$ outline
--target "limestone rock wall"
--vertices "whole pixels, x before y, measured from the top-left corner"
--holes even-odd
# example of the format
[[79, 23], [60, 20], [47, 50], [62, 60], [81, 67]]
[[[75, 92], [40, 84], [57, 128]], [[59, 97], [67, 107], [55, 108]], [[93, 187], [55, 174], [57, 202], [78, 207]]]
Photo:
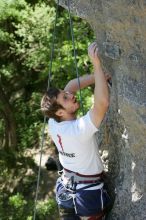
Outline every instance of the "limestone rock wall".
[[[102, 137], [101, 142], [102, 154], [106, 166], [108, 169], [109, 179], [111, 183], [111, 191], [113, 195], [115, 191], [115, 202], [111, 214], [107, 219], [116, 220], [146, 220], [146, 0], [70, 0], [69, 2], [71, 10], [74, 14], [86, 20], [94, 31], [99, 47], [102, 58], [104, 68], [112, 74], [112, 79], [113, 85], [111, 91], [111, 105], [108, 113], [106, 122], [102, 125], [100, 133]], [[68, 0], [60, 0], [60, 5], [67, 8]]]

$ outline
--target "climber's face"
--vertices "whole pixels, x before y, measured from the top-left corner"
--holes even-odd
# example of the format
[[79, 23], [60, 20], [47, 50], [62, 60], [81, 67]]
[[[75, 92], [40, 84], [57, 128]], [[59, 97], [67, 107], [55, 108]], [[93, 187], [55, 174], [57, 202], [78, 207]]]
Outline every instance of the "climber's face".
[[66, 120], [71, 119], [72, 117], [74, 118], [76, 112], [79, 108], [80, 105], [79, 105], [78, 101], [77, 101], [75, 96], [71, 93], [63, 90], [60, 90], [60, 92], [58, 96], [57, 97], [57, 103], [61, 105], [63, 108], [64, 109], [59, 109], [56, 114]]

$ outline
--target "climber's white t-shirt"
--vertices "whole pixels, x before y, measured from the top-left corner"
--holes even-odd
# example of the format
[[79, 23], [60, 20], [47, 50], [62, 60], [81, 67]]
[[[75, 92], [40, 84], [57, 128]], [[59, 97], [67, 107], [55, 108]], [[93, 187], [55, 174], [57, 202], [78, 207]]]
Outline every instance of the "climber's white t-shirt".
[[97, 174], [102, 172], [103, 170], [103, 166], [99, 153], [97, 143], [95, 138], [95, 134], [98, 130], [94, 125], [91, 120], [89, 111], [85, 116], [84, 116], [74, 120], [69, 121], [57, 122], [53, 119], [49, 119], [49, 133], [55, 144], [56, 145], [59, 152], [59, 159], [63, 167], [74, 172], [77, 172], [81, 174], [88, 175]]

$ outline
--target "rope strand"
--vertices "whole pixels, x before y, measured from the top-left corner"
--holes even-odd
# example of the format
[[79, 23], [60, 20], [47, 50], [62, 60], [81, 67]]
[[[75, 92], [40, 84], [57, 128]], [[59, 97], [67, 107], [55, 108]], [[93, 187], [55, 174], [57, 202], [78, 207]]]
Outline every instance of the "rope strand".
[[[44, 134], [45, 132], [45, 128], [47, 119], [48, 118], [44, 117], [44, 121], [43, 125], [42, 134], [40, 154], [40, 158], [38, 174], [37, 178], [37, 182], [35, 198], [34, 210], [33, 219], [34, 220], [36, 219], [36, 209], [38, 197], [39, 187], [40, 181], [41, 167], [42, 155], [44, 143], [45, 138]], [[68, 7], [69, 19], [71, 34], [72, 41], [74, 54], [74, 59], [76, 74], [77, 76], [80, 95], [80, 102], [83, 114], [84, 114], [83, 106], [82, 101], [81, 91], [80, 84], [79, 76], [77, 64], [76, 54], [75, 43], [74, 37], [73, 26], [70, 10], [69, 4], [69, 0], [68, 1]], [[48, 84], [47, 89], [49, 89], [51, 85], [51, 77], [52, 65], [54, 52], [54, 48], [56, 32], [56, 27], [58, 15], [59, 1], [59, 0], [57, 1], [56, 12], [54, 27], [52, 42], [50, 56], [50, 62], [48, 76]]]
[[51, 86], [51, 77], [52, 65], [54, 53], [55, 38], [56, 34], [56, 27], [58, 15], [59, 1], [60, 0], [58, 0], [56, 8], [56, 13], [54, 27], [53, 36], [51, 48], [50, 57], [49, 74], [48, 72], [48, 84], [47, 91]]
[[45, 131], [44, 133], [45, 129], [46, 121], [46, 117], [44, 117], [44, 121], [43, 125], [42, 134], [41, 144], [40, 155], [39, 168], [38, 172], [37, 181], [36, 193], [35, 198], [34, 211], [33, 220], [35, 220], [36, 216], [36, 209], [38, 197], [39, 185], [40, 181], [41, 167], [42, 155], [44, 143], [45, 138], [44, 137]]
[[69, 19], [70, 25], [71, 35], [73, 48], [74, 54], [74, 60], [76, 73], [78, 81], [79, 93], [80, 101], [82, 112], [84, 115], [84, 111], [82, 98], [81, 89], [79, 75], [77, 64], [77, 60], [76, 56], [77, 58], [76, 54], [75, 43], [74, 36], [73, 25], [70, 9], [69, 0], [68, 1], [68, 9]]
[[[45, 128], [47, 119], [45, 116], [44, 119], [42, 133], [41, 138], [42, 136], [41, 143], [40, 156], [39, 167], [37, 179], [37, 184], [36, 188], [35, 201], [33, 215], [33, 220], [37, 219], [36, 218], [36, 211], [37, 211], [36, 209], [38, 197], [39, 187], [40, 181], [41, 167], [42, 155], [44, 143], [45, 138], [44, 136], [45, 132]], [[50, 60], [49, 70], [48, 77], [48, 84], [47, 89], [49, 89], [51, 85], [51, 76], [52, 66], [54, 51], [54, 47], [56, 31], [56, 27], [58, 15], [59, 1], [60, 0], [58, 0], [56, 8], [56, 13], [54, 27], [52, 43], [51, 47]]]

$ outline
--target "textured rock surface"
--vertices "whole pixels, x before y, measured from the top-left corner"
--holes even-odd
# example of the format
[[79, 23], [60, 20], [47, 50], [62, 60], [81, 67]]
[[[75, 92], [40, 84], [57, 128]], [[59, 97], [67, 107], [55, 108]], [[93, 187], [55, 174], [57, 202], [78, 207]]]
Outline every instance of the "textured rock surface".
[[[108, 219], [117, 220], [146, 220], [146, 0], [74, 0], [70, 1], [71, 11], [78, 16], [86, 20], [91, 26], [95, 33], [102, 57], [104, 67], [112, 73], [113, 85], [111, 92], [111, 106], [108, 114], [106, 123], [103, 123], [101, 133], [103, 138], [101, 143], [103, 151], [103, 158], [108, 166], [108, 170], [111, 182], [111, 191], [116, 191], [115, 200], [112, 212]], [[67, 0], [60, 0], [60, 4], [65, 8], [67, 5]]]

